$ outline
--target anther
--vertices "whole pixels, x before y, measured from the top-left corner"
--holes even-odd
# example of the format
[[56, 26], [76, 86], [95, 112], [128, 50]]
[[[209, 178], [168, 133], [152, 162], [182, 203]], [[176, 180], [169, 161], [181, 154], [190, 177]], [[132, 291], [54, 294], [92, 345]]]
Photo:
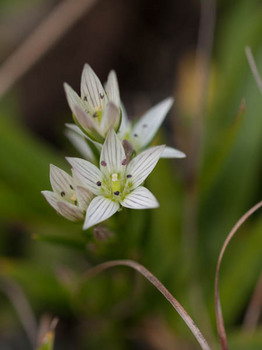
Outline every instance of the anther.
[[96, 111], [92, 116], [94, 117], [92, 118], [97, 118], [98, 116]]
[[85, 95], [83, 99], [85, 100], [83, 101], [87, 101], [87, 97]]
[[73, 187], [70, 183], [70, 189], [74, 190], [73, 189]]
[[77, 207], [77, 200], [75, 200], [74, 203]]
[[103, 99], [104, 98], [104, 94], [100, 93], [99, 94], [100, 98]]
[[129, 174], [125, 177], [130, 178], [133, 176], [130, 174]]
[[134, 134], [134, 137], [138, 137], [138, 134]]
[[118, 195], [117, 196], [121, 193], [119, 191], [115, 191], [114, 194], [114, 195]]
[[63, 197], [65, 196], [65, 192], [63, 190], [61, 193], [62, 198]]
[[107, 164], [105, 161], [101, 161], [101, 165], [105, 167]]
[[127, 163], [127, 158], [123, 159], [125, 160], [122, 160], [121, 164], [124, 165], [128, 164]]
[[99, 181], [98, 180], [96, 184], [98, 185], [96, 186], [101, 186], [101, 182]]

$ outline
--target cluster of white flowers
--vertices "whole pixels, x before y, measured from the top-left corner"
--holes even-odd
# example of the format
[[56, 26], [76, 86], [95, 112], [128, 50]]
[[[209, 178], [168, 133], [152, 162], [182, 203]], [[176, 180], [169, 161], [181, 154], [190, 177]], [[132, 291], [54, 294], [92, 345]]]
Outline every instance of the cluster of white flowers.
[[67, 99], [72, 112], [75, 124], [68, 124], [67, 136], [85, 158], [66, 158], [72, 167], [72, 176], [55, 166], [50, 165], [50, 180], [53, 191], [41, 191], [47, 201], [59, 214], [72, 221], [84, 220], [83, 228], [87, 229], [109, 218], [122, 207], [137, 209], [155, 208], [159, 206], [158, 202], [152, 193], [142, 185], [145, 180], [152, 171], [160, 158], [181, 158], [185, 157], [184, 153], [165, 145], [149, 147], [156, 133], [173, 103], [173, 99], [169, 98], [161, 102], [149, 110], [135, 123], [128, 120], [126, 112], [121, 102], [117, 78], [114, 71], [110, 72], [104, 89], [96, 74], [87, 63], [83, 70], [81, 81], [81, 97], [67, 84], [64, 84]]

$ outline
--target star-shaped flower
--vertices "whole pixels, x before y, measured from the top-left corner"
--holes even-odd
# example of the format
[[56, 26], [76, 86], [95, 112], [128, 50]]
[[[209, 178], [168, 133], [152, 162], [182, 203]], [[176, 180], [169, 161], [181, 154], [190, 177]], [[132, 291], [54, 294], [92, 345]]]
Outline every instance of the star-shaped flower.
[[48, 203], [60, 214], [66, 218], [72, 221], [78, 221], [84, 219], [84, 214], [89, 204], [93, 198], [92, 192], [85, 186], [83, 186], [73, 171], [73, 176], [68, 175], [65, 171], [51, 164], [50, 165], [50, 180], [53, 191], [41, 191]]
[[[126, 113], [124, 107], [122, 107], [122, 120], [121, 125], [119, 131], [119, 135], [120, 139], [129, 141], [136, 152], [139, 153], [149, 145], [152, 141], [157, 132], [174, 102], [173, 98], [167, 98], [161, 102], [151, 108], [138, 119], [135, 123], [131, 123], [131, 121], [129, 121]], [[185, 154], [177, 149], [170, 147], [165, 147], [165, 148], [160, 158], [184, 158]]]
[[93, 140], [103, 143], [104, 140], [110, 128], [118, 130], [120, 126], [121, 120], [120, 97], [118, 84], [116, 75], [114, 71], [110, 71], [106, 85], [104, 89], [98, 77], [89, 65], [85, 64], [82, 74], [81, 81], [81, 97], [66, 83], [64, 84], [67, 100], [73, 114], [73, 118], [76, 123], [85, 134]]
[[85, 218], [84, 229], [87, 229], [107, 219], [120, 209], [121, 206], [134, 209], [157, 208], [159, 205], [153, 194], [146, 188], [141, 185], [154, 168], [158, 161], [165, 147], [164, 145], [153, 147], [144, 151], [134, 158], [128, 163], [124, 149], [121, 142], [113, 129], [110, 129], [102, 149], [100, 159], [100, 169], [90, 162], [79, 158], [69, 158], [67, 159], [72, 166], [74, 171], [85, 186], [96, 195], [88, 207]]

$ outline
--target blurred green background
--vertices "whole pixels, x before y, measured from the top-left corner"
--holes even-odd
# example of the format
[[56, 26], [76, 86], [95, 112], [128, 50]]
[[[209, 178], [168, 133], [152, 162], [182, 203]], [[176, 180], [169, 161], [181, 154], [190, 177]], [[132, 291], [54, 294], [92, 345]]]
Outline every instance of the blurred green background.
[[[19, 286], [28, 300], [39, 323], [43, 313], [59, 317], [56, 333], [55, 349], [141, 349], [145, 350], [198, 349], [197, 343], [179, 316], [154, 288], [139, 275], [125, 267], [117, 267], [85, 282], [80, 278], [90, 266], [112, 259], [133, 259], [143, 264], [156, 275], [183, 305], [209, 341], [213, 349], [219, 349], [216, 330], [214, 304], [214, 277], [218, 254], [229, 231], [242, 214], [261, 199], [262, 151], [262, 98], [248, 65], [244, 49], [247, 44], [251, 47], [259, 70], [262, 75], [262, 2], [257, 0], [217, 1], [213, 48], [210, 62], [197, 45], [201, 9], [199, 1], [147, 0], [97, 0], [89, 10], [2, 96], [0, 104], [0, 349], [30, 349], [30, 344], [19, 318], [4, 286]], [[80, 224], [73, 224], [58, 216], [40, 194], [40, 190], [49, 189], [49, 162], [70, 170], [63, 157], [78, 155], [64, 135], [64, 124], [72, 121], [62, 85], [65, 80], [79, 92], [81, 70], [85, 62], [89, 63], [103, 82], [112, 67], [117, 72], [122, 99], [130, 116], [139, 116], [148, 108], [168, 96], [174, 96], [176, 101], [157, 139], [158, 143], [165, 142], [187, 153], [186, 160], [161, 160], [147, 181], [147, 185], [160, 201], [160, 209], [144, 211], [126, 210], [112, 218], [109, 226], [115, 233], [113, 238], [101, 243], [91, 231], [83, 232]], [[262, 214], [256, 213], [241, 229], [230, 245], [222, 264], [220, 286], [222, 307], [231, 350], [262, 349], [261, 316], [254, 324], [249, 316], [251, 302], [261, 273], [262, 259]], [[0, 0], [0, 61], [3, 67], [8, 58], [28, 36], [63, 1], [47, 0], [26, 0], [14, 1]], [[207, 90], [201, 90], [199, 83], [210, 65]], [[257, 311], [261, 310], [262, 287], [257, 293]], [[196, 47], [199, 66], [205, 67], [195, 72]], [[245, 106], [239, 113], [239, 108], [244, 98]]]

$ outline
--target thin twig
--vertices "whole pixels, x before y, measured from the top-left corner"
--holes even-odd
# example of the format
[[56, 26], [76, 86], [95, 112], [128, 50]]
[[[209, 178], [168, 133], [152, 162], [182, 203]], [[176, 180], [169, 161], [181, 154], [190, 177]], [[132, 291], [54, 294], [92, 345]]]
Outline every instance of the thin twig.
[[0, 277], [0, 290], [5, 293], [8, 298], [12, 304], [18, 315], [26, 333], [31, 344], [33, 348], [35, 348], [37, 336], [37, 323], [34, 315], [30, 305], [20, 286], [15, 282], [9, 278]]
[[2, 97], [14, 84], [21, 77], [58, 41], [94, 4], [97, 0], [64, 0], [56, 6], [53, 10], [33, 32], [2, 65], [0, 69], [0, 97]]
[[256, 285], [255, 289], [251, 298], [251, 300], [244, 317], [243, 325], [243, 329], [250, 331], [254, 331], [255, 328], [259, 320], [259, 317], [261, 313], [262, 305], [262, 273]]
[[216, 318], [218, 334], [222, 350], [228, 350], [228, 346], [226, 333], [224, 323], [221, 306], [219, 292], [219, 275], [221, 263], [223, 257], [226, 249], [229, 243], [241, 225], [256, 211], [262, 206], [262, 201], [260, 201], [243, 215], [238, 221], [232, 229], [226, 239], [224, 243], [220, 252], [216, 269], [215, 284], [215, 302]]
[[96, 266], [88, 270], [84, 275], [84, 279], [92, 277], [107, 269], [117, 266], [128, 266], [134, 269], [140, 273], [152, 284], [156, 287], [174, 308], [188, 326], [196, 338], [200, 345], [203, 350], [209, 350], [211, 349], [206, 340], [194, 322], [181, 305], [174, 297], [156, 277], [149, 271], [145, 267], [134, 261], [130, 260], [117, 260], [113, 261], [109, 261]]
[[262, 80], [261, 78], [255, 62], [251, 49], [249, 46], [246, 46], [245, 49], [246, 54], [250, 68], [256, 81], [258, 87], [262, 95]]

